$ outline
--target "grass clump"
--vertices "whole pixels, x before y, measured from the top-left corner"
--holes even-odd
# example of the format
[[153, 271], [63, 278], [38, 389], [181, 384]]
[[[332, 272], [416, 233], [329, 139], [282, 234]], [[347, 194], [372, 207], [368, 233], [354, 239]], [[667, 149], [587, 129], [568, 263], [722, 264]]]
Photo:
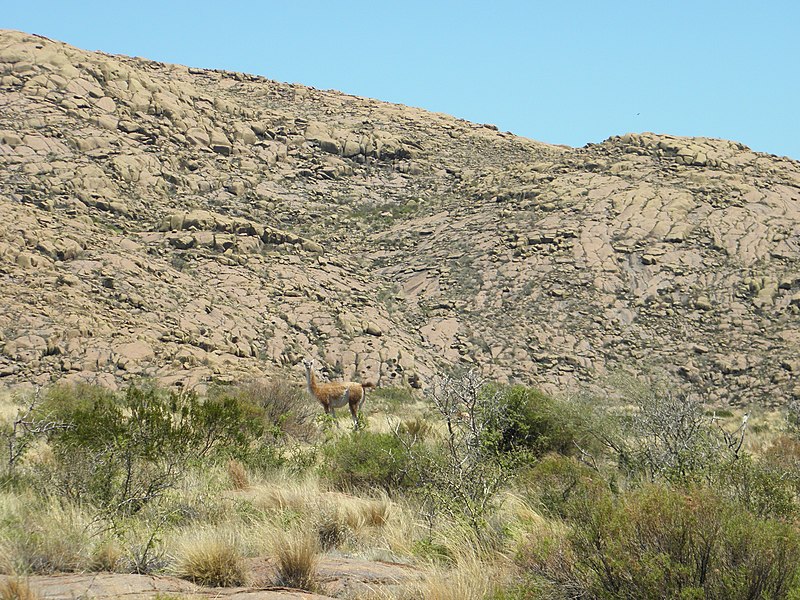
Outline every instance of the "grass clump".
[[417, 588], [419, 595], [427, 600], [484, 600], [494, 592], [496, 587], [492, 580], [494, 574], [489, 566], [472, 557], [472, 560], [463, 560], [448, 569], [435, 568]]
[[41, 600], [41, 596], [31, 588], [28, 582], [22, 579], [14, 577], [10, 577], [0, 582], [0, 600]]
[[250, 487], [250, 480], [246, 469], [240, 461], [233, 459], [228, 462], [228, 469], [227, 467], [228, 474], [232, 487], [237, 490], [243, 490]]
[[232, 535], [213, 530], [195, 532], [186, 537], [180, 544], [173, 568], [178, 576], [199, 584], [216, 587], [226, 587], [242, 585], [246, 579], [242, 557]]
[[0, 524], [0, 566], [7, 574], [18, 573], [42, 573], [71, 572], [85, 570], [89, 565], [94, 542], [92, 517], [79, 507], [69, 503], [63, 503], [58, 499], [49, 497], [41, 498], [26, 494], [16, 497], [7, 495], [3, 496], [2, 517]]
[[319, 586], [317, 571], [320, 549], [318, 539], [310, 532], [295, 530], [283, 532], [275, 532], [272, 542], [272, 554], [275, 561], [275, 585], [294, 588], [312, 592], [317, 591]]

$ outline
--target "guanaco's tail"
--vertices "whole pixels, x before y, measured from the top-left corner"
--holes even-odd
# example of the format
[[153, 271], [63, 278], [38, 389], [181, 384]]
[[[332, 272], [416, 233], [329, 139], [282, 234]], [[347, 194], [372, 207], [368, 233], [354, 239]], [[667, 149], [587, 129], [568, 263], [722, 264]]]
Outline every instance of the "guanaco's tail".
[[361, 383], [362, 389], [362, 394], [361, 398], [359, 402], [358, 409], [360, 411], [365, 401], [366, 397], [366, 392], [367, 388], [375, 388], [376, 386], [374, 382], [369, 381]]

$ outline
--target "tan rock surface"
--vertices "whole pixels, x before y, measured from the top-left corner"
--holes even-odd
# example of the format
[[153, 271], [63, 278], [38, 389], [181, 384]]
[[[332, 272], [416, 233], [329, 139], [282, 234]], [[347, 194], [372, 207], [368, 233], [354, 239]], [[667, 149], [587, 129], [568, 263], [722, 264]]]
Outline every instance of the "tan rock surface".
[[[420, 571], [407, 565], [382, 561], [373, 561], [355, 558], [322, 556], [316, 573], [321, 587], [319, 593], [312, 593], [271, 585], [274, 578], [274, 567], [268, 559], [258, 558], [246, 560], [249, 586], [225, 588], [209, 588], [175, 577], [163, 575], [147, 575], [108, 573], [76, 573], [28, 576], [23, 578], [31, 590], [46, 600], [71, 600], [75, 598], [94, 598], [98, 600], [124, 598], [143, 600], [174, 595], [189, 598], [224, 598], [234, 600], [322, 600], [334, 597], [354, 597], [379, 589], [389, 590], [393, 587], [412, 583], [421, 580]], [[9, 577], [0, 575], [0, 582]]]
[[199, 386], [284, 370], [301, 380], [300, 359], [311, 354], [351, 375], [386, 382], [424, 382], [436, 371], [455, 364], [479, 365], [488, 376], [561, 391], [619, 368], [665, 367], [716, 402], [781, 404], [797, 391], [800, 307], [800, 163], [754, 152], [735, 142], [644, 133], [623, 135], [580, 149], [550, 146], [444, 115], [241, 74], [198, 69], [84, 51], [30, 34], [2, 31], [0, 43], [0, 385], [41, 384], [63, 378], [119, 384], [142, 376]]
[[[205, 588], [177, 578], [164, 576], [103, 573], [92, 574], [67, 574], [43, 576], [31, 576], [24, 579], [31, 590], [44, 600], [72, 600], [76, 598], [90, 598], [100, 600], [112, 600], [122, 598], [133, 600], [150, 600], [154, 598], [177, 596], [183, 598], [223, 598], [233, 600], [323, 600], [331, 598], [330, 596], [280, 588], [265, 589], [253, 588]], [[3, 580], [7, 577], [0, 575]]]

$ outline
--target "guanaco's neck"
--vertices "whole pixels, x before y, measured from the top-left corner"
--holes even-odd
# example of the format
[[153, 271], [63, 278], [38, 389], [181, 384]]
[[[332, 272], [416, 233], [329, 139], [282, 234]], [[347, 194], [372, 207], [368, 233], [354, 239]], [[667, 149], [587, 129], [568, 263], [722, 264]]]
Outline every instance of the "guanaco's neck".
[[306, 366], [307, 382], [307, 386], [309, 390], [312, 394], [315, 394], [317, 389], [317, 384], [315, 376], [312, 370], [311, 366]]

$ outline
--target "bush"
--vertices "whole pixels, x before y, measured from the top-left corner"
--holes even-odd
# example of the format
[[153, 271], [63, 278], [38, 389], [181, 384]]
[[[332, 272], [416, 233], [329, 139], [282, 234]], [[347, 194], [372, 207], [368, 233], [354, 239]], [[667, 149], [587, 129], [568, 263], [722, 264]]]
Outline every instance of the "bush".
[[232, 389], [221, 388], [212, 393], [212, 397], [232, 397], [242, 404], [259, 407], [266, 434], [275, 439], [289, 435], [302, 440], [309, 440], [316, 431], [315, 422], [318, 413], [317, 404], [311, 401], [305, 389], [281, 379], [267, 381], [254, 381]]
[[665, 480], [676, 484], [683, 485], [705, 478], [709, 469], [741, 456], [745, 432], [744, 424], [733, 432], [726, 431], [706, 409], [700, 398], [677, 389], [675, 384], [663, 379], [640, 380], [633, 378], [618, 378], [616, 382], [624, 401], [635, 408], [621, 414], [619, 420], [620, 429], [614, 440], [607, 436], [606, 441], [615, 452], [621, 468], [633, 477], [643, 475], [650, 481]]
[[580, 463], [574, 457], [565, 457], [554, 453], [546, 456], [520, 475], [521, 482], [529, 493], [553, 516], [567, 517], [577, 506], [589, 504], [609, 493], [609, 487], [596, 471]]
[[332, 442], [323, 447], [321, 473], [338, 488], [344, 490], [380, 488], [390, 493], [394, 490], [411, 485], [414, 480], [410, 455], [402, 442], [397, 436], [387, 433], [375, 433], [363, 430], [355, 431]]
[[552, 452], [571, 456], [578, 452], [576, 444], [584, 448], [593, 448], [596, 443], [587, 433], [587, 427], [575, 406], [553, 398], [537, 390], [521, 386], [502, 387], [488, 386], [480, 393], [495, 396], [492, 402], [497, 404], [502, 409], [492, 411], [487, 420], [487, 427], [489, 435], [493, 436], [498, 450], [505, 453], [524, 451], [539, 456]]
[[[501, 393], [491, 391], [475, 370], [435, 378], [425, 394], [435, 414], [443, 421], [444, 433], [430, 445], [423, 445], [415, 438], [406, 441], [405, 446], [413, 456], [412, 462], [419, 484], [417, 489], [423, 508], [431, 522], [441, 513], [467, 524], [479, 545], [488, 542], [486, 518], [497, 505], [497, 492], [507, 483], [515, 468], [527, 459], [527, 452], [500, 452], [498, 442], [506, 423], [506, 405], [500, 400]], [[403, 440], [398, 429], [398, 439]]]
[[798, 506], [798, 492], [800, 492], [800, 472], [785, 469], [771, 461], [769, 455], [759, 459], [749, 456], [744, 456], [714, 469], [715, 487], [725, 493], [745, 507], [751, 512], [761, 517], [794, 518], [800, 514], [800, 506]]
[[791, 525], [775, 520], [755, 517], [743, 507], [706, 488], [677, 490], [661, 485], [651, 485], [616, 499], [607, 496], [583, 505], [571, 514], [572, 530], [569, 538], [572, 560], [568, 562], [549, 562], [535, 548], [523, 553], [528, 567], [535, 572], [574, 590], [575, 582], [583, 582], [585, 595], [606, 598], [783, 598], [800, 583], [800, 535]]
[[210, 398], [203, 402], [194, 394], [165, 393], [155, 389], [130, 386], [122, 398], [91, 388], [57, 388], [38, 409], [44, 414], [53, 415], [67, 425], [65, 429], [51, 432], [50, 439], [56, 462], [51, 477], [61, 493], [75, 500], [88, 501], [113, 512], [134, 513], [175, 485], [191, 463], [223, 457], [242, 457], [249, 453], [252, 441], [264, 432], [259, 408], [230, 397]]
[[776, 438], [764, 453], [764, 459], [767, 464], [774, 468], [796, 475], [800, 474], [800, 440], [787, 435], [783, 435]]

